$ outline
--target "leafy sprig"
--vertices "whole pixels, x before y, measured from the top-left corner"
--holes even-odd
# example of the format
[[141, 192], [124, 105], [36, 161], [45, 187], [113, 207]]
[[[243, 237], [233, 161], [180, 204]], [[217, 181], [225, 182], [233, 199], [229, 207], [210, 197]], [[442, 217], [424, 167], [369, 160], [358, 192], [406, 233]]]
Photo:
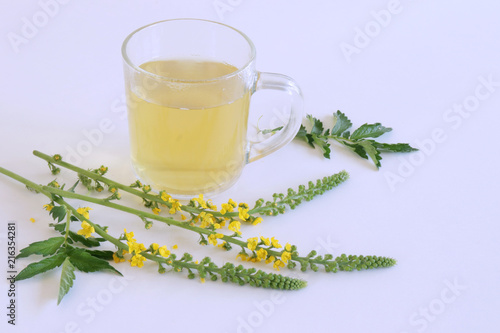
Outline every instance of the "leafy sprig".
[[[109, 235], [106, 227], [93, 222], [89, 217], [89, 207], [76, 209], [64, 199], [75, 199], [123, 211], [138, 217], [148, 230], [154, 221], [200, 234], [200, 245], [211, 244], [227, 251], [235, 247], [241, 248], [238, 257], [250, 261], [264, 261], [272, 264], [278, 270], [283, 267], [291, 269], [299, 265], [303, 271], [310, 270], [317, 271], [319, 266], [323, 266], [326, 272], [357, 270], [391, 266], [397, 263], [392, 258], [338, 255], [335, 259], [332, 254], [318, 255], [313, 251], [307, 256], [300, 256], [296, 246], [286, 243], [284, 249], [275, 238], [250, 238], [244, 241], [240, 229], [241, 222], [256, 224], [263, 220], [256, 215], [275, 215], [284, 213], [287, 207], [293, 209], [298, 205], [332, 189], [349, 178], [345, 171], [299, 187], [297, 191], [289, 188], [286, 194], [274, 193], [272, 201], [258, 200], [252, 209], [245, 203], [238, 204], [230, 199], [219, 211], [215, 205], [201, 195], [184, 205], [164, 192], [154, 193], [149, 185], [143, 185], [139, 181], [127, 186], [103, 176], [109, 170], [103, 166], [96, 169], [84, 170], [63, 161], [60, 155], [49, 156], [35, 151], [35, 155], [47, 161], [51, 172], [60, 166], [78, 173], [78, 179], [68, 191], [55, 180], [46, 185], [39, 185], [1, 167], [0, 172], [24, 184], [27, 188], [49, 197], [50, 203], [44, 206], [56, 223], [50, 224], [61, 236], [33, 243], [21, 251], [18, 258], [39, 255], [44, 256], [42, 260], [28, 265], [18, 276], [18, 280], [29, 278], [55, 268], [62, 266], [58, 304], [71, 288], [76, 277], [75, 271], [92, 272], [106, 270], [120, 274], [108, 261], [120, 262], [127, 260], [134, 266], [141, 267], [146, 260], [157, 262], [160, 274], [170, 270], [176, 272], [186, 271], [190, 279], [197, 276], [204, 282], [206, 278], [260, 287], [290, 290], [306, 287], [306, 281], [229, 263], [218, 267], [208, 256], [199, 262], [186, 252], [180, 259], [164, 247], [160, 249], [157, 243], [147, 247], [136, 241], [132, 233], [126, 231], [118, 236]], [[117, 203], [123, 191], [142, 199], [146, 211]], [[78, 183], [82, 185], [88, 193], [101, 192], [107, 189], [112, 195], [102, 198], [76, 193]], [[116, 251], [94, 249], [107, 242], [111, 243], [116, 247]], [[81, 223], [82, 230], [72, 231], [74, 223]], [[224, 226], [233, 233], [223, 232]]]
[[412, 147], [406, 143], [401, 143], [391, 144], [378, 142], [372, 139], [379, 137], [385, 133], [392, 131], [392, 128], [386, 127], [380, 123], [370, 124], [364, 124], [351, 133], [352, 123], [344, 113], [337, 111], [333, 116], [333, 124], [332, 128], [326, 129], [321, 121], [311, 115], [307, 115], [308, 126], [301, 125], [301, 126], [295, 138], [306, 141], [312, 148], [318, 147], [322, 152], [324, 157], [329, 159], [331, 152], [330, 140], [333, 140], [343, 145], [364, 159], [370, 158], [378, 169], [381, 167], [381, 153], [386, 152], [408, 152], [417, 151], [418, 149]]

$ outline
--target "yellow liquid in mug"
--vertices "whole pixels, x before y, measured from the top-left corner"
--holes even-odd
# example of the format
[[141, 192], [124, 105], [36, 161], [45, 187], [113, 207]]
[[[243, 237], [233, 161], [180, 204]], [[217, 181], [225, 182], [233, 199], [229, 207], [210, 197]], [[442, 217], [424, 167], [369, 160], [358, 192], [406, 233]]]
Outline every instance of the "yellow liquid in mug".
[[[246, 161], [246, 139], [249, 98], [248, 92], [234, 100], [229, 100], [220, 87], [205, 87], [199, 90], [175, 90], [155, 87], [154, 82], [151, 88], [139, 86], [148, 91], [141, 98], [135, 93], [129, 90], [129, 122], [132, 163], [139, 178], [157, 190], [163, 189], [171, 193], [194, 195], [203, 192], [210, 192], [220, 186], [230, 186], [238, 177]], [[161, 60], [144, 63], [140, 67], [151, 73], [167, 77], [185, 80], [203, 80], [222, 76], [234, 72], [237, 68], [227, 64], [207, 61], [196, 62], [191, 60]]]

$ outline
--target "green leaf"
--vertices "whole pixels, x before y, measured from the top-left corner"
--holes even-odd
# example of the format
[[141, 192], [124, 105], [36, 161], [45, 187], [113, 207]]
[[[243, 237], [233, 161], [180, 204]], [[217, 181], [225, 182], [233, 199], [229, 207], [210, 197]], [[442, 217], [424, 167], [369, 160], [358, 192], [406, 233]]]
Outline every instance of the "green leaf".
[[101, 238], [97, 238], [91, 237], [87, 238], [72, 231], [69, 231], [68, 237], [72, 239], [73, 241], [78, 242], [88, 247], [95, 247], [100, 246], [100, 242]]
[[26, 268], [21, 271], [16, 277], [16, 281], [24, 280], [25, 279], [30, 278], [36, 275], [47, 271], [57, 267], [61, 265], [64, 261], [67, 256], [66, 253], [59, 253], [52, 256], [41, 260], [41, 261], [29, 264]]
[[408, 144], [404, 143], [398, 143], [394, 144], [382, 143], [374, 142], [373, 145], [377, 147], [381, 152], [407, 152], [418, 151], [418, 149], [412, 147]]
[[369, 137], [374, 138], [378, 137], [385, 133], [392, 131], [392, 128], [388, 128], [383, 126], [379, 123], [374, 123], [376, 124], [365, 124], [360, 127], [353, 132], [350, 137], [350, 139], [355, 141]]
[[338, 110], [333, 116], [334, 118], [334, 124], [332, 129], [330, 133], [331, 136], [339, 136], [344, 132], [349, 129], [352, 125], [351, 121], [345, 115], [345, 114]]
[[267, 129], [261, 130], [261, 133], [265, 135], [265, 134], [269, 134], [271, 133], [273, 134], [283, 129], [284, 126], [280, 126], [278, 127], [277, 127], [273, 129]]
[[[73, 242], [78, 242], [82, 244], [87, 247], [95, 247], [100, 246], [100, 242], [106, 241], [104, 240], [106, 239], [99, 237], [93, 237], [85, 238], [84, 236], [77, 234], [77, 233], [70, 230], [68, 234], [68, 242], [72, 243]], [[64, 223], [59, 223], [61, 224], [57, 224], [53, 225], [54, 229], [60, 232], [61, 234], [65, 234], [66, 232]]]
[[307, 134], [308, 134], [306, 129], [304, 125], [301, 124], [298, 132], [296, 136], [297, 138], [301, 138], [307, 141], [305, 138]]
[[316, 118], [311, 115], [306, 115], [307, 119], [311, 122], [312, 126], [310, 133], [314, 135], [322, 135], [324, 129], [323, 124], [320, 120]]
[[103, 250], [92, 250], [84, 249], [86, 252], [95, 257], [98, 258], [109, 261], [109, 260], [113, 260], [113, 251]]
[[32, 243], [25, 248], [20, 250], [19, 255], [15, 258], [20, 258], [27, 257], [33, 254], [37, 254], [39, 255], [46, 256], [54, 254], [61, 246], [64, 242], [64, 237], [55, 237], [45, 240]]
[[57, 305], [59, 305], [64, 296], [65, 296], [73, 285], [73, 281], [74, 281], [76, 277], [74, 273], [75, 268], [72, 264], [67, 256], [62, 265], [62, 269], [60, 283], [58, 299]]
[[328, 144], [328, 139], [324, 139], [316, 138], [315, 137], [314, 142], [320, 148], [323, 153], [323, 156], [328, 159], [330, 158], [330, 153], [331, 151], [329, 142]]
[[65, 217], [67, 212], [65, 206], [56, 206], [52, 208], [49, 213], [53, 218], [53, 219], [59, 221], [57, 222], [61, 222]]
[[74, 191], [76, 187], [80, 181], [81, 180], [77, 180], [73, 186], [67, 191], [75, 193], [74, 192]]
[[79, 270], [83, 272], [93, 272], [105, 270], [110, 270], [119, 274], [119, 275], [123, 275], [118, 271], [106, 261], [93, 256], [89, 253], [82, 249], [76, 248], [71, 248], [68, 252], [71, 263]]
[[358, 143], [350, 143], [343, 141], [342, 143], [349, 148], [354, 152], [361, 157], [365, 159], [368, 159], [368, 155], [367, 155], [365, 150], [363, 146]]
[[373, 141], [369, 140], [365, 140], [357, 143], [361, 145], [366, 152], [369, 157], [371, 158], [375, 165], [376, 165], [377, 169], [381, 167], [381, 165], [380, 161], [382, 158], [380, 155], [380, 153], [377, 148], [373, 145]]

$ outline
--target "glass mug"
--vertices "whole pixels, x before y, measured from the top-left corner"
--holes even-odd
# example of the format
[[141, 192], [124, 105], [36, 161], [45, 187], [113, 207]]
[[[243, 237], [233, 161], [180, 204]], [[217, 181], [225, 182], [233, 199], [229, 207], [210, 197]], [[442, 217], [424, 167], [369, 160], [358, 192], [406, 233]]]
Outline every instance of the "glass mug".
[[[300, 88], [291, 78], [278, 74], [257, 72], [255, 68], [255, 48], [250, 39], [238, 30], [217, 22], [195, 19], [172, 19], [151, 24], [135, 30], [125, 40], [122, 47], [127, 102], [132, 166], [138, 178], [156, 190], [164, 190], [168, 193], [185, 198], [200, 194], [217, 194], [227, 189], [235, 183], [246, 164], [269, 154], [285, 145], [294, 138], [302, 122], [303, 102]], [[290, 117], [282, 130], [269, 138], [257, 143], [250, 143], [247, 137], [248, 114], [251, 94], [262, 89], [274, 89], [287, 93], [291, 100]]]

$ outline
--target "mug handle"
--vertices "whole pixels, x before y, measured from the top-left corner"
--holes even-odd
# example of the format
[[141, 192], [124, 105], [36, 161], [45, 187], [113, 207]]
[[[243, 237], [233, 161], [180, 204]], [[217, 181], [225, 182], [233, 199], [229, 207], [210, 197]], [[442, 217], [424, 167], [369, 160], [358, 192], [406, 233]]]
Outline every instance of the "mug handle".
[[290, 115], [288, 121], [281, 130], [269, 138], [260, 142], [251, 144], [248, 155], [247, 162], [248, 164], [270, 154], [287, 144], [296, 136], [302, 122], [303, 116], [303, 97], [300, 89], [297, 83], [291, 78], [281, 74], [262, 72], [258, 72], [254, 93], [260, 90], [269, 89], [282, 91], [290, 95], [291, 101], [291, 106]]

